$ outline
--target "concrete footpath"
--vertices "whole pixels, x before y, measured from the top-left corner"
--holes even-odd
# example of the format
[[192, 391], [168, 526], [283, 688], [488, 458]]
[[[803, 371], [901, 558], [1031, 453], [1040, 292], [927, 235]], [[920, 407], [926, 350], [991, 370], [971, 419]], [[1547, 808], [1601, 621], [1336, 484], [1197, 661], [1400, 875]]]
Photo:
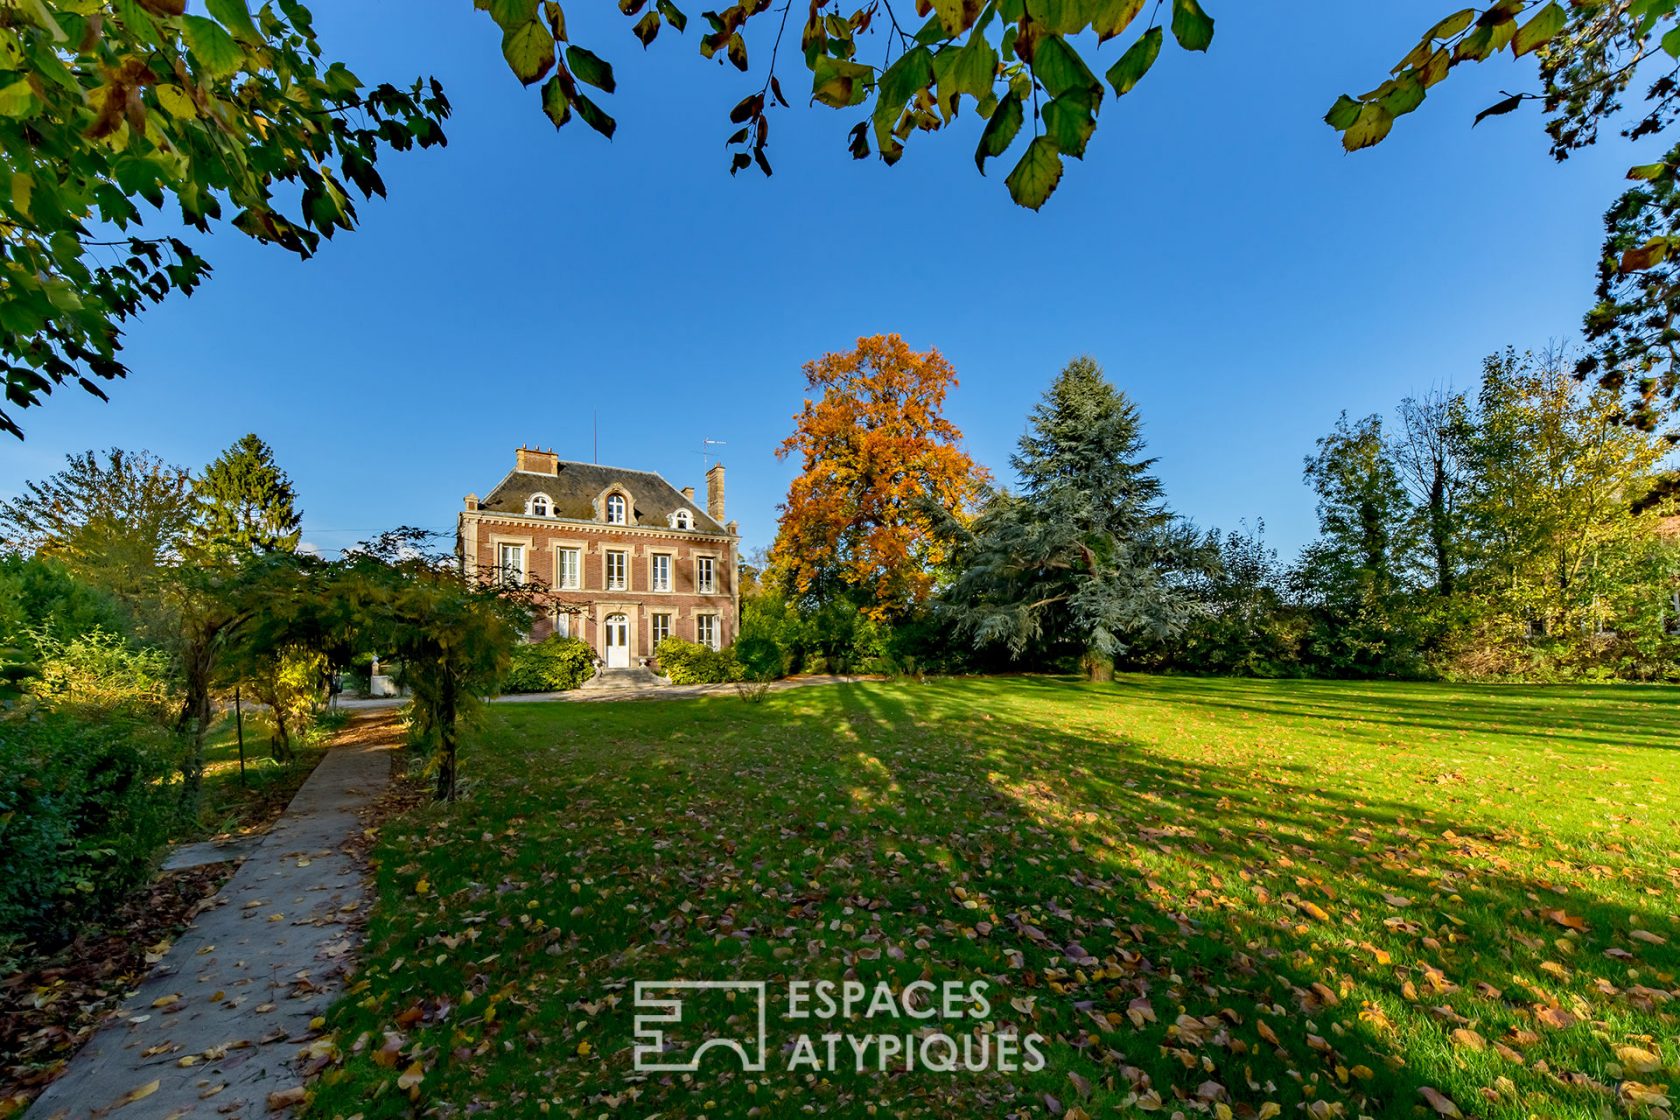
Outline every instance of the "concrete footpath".
[[299, 790], [282, 818], [119, 1012], [86, 1045], [26, 1113], [27, 1120], [89, 1120], [109, 1115], [119, 1120], [175, 1120], [187, 1117], [258, 1117], [301, 1099], [302, 1064], [308, 1061], [316, 1034], [311, 1025], [343, 988], [343, 971], [358, 946], [357, 914], [367, 903], [362, 867], [347, 844], [363, 826], [357, 814], [387, 787], [397, 732], [394, 721], [370, 714], [351, 723]]

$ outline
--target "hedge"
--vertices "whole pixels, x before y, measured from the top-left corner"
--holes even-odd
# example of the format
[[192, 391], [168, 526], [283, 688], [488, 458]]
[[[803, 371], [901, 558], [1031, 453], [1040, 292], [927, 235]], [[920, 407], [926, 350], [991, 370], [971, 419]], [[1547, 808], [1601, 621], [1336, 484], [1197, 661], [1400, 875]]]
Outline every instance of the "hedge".
[[593, 675], [595, 655], [592, 649], [581, 639], [554, 636], [540, 642], [519, 645], [513, 650], [512, 662], [503, 686], [506, 692], [543, 692], [568, 690], [578, 687]]

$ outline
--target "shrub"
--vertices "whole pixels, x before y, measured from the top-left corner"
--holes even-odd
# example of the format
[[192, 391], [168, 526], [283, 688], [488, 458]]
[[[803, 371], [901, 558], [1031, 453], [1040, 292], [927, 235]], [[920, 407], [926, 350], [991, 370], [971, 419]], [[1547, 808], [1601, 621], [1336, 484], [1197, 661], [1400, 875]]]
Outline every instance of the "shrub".
[[504, 683], [504, 690], [508, 692], [540, 692], [569, 690], [578, 687], [593, 675], [595, 656], [593, 650], [582, 639], [554, 636], [537, 643], [520, 644], [513, 650], [511, 664]]
[[703, 645], [675, 638], [667, 638], [659, 644], [655, 652], [661, 672], [675, 684], [727, 683], [742, 679], [744, 670], [733, 649], [715, 650]]
[[165, 780], [172, 769], [173, 739], [155, 724], [133, 715], [94, 719], [82, 711], [45, 711], [27, 718], [17, 716], [0, 723], [0, 941], [23, 937], [44, 940], [66, 939], [77, 922], [106, 913], [150, 874], [154, 853], [166, 841], [175, 805]]
[[28, 632], [39, 652], [38, 679], [30, 687], [35, 694], [57, 707], [66, 704], [141, 713], [161, 721], [171, 709], [169, 658], [163, 651], [151, 648], [136, 648], [111, 631], [99, 627], [65, 640], [40, 627]]

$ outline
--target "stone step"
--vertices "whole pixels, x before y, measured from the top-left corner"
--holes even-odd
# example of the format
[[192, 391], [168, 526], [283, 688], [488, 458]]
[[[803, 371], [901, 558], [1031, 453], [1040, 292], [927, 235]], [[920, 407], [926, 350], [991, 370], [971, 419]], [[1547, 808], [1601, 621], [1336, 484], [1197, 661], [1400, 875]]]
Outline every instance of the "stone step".
[[582, 685], [581, 689], [600, 690], [631, 689], [666, 686], [670, 684], [669, 680], [656, 674], [648, 668], [640, 667], [598, 669], [595, 675]]

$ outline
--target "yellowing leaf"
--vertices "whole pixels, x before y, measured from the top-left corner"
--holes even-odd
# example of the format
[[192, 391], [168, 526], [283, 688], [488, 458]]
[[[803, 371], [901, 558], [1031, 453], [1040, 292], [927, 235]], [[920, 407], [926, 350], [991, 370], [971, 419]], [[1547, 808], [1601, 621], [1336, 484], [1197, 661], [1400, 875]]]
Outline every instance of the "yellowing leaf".
[[151, 1081], [133, 1089], [117, 1100], [116, 1107], [122, 1107], [150, 1096], [160, 1088], [160, 1080], [155, 1079]]

